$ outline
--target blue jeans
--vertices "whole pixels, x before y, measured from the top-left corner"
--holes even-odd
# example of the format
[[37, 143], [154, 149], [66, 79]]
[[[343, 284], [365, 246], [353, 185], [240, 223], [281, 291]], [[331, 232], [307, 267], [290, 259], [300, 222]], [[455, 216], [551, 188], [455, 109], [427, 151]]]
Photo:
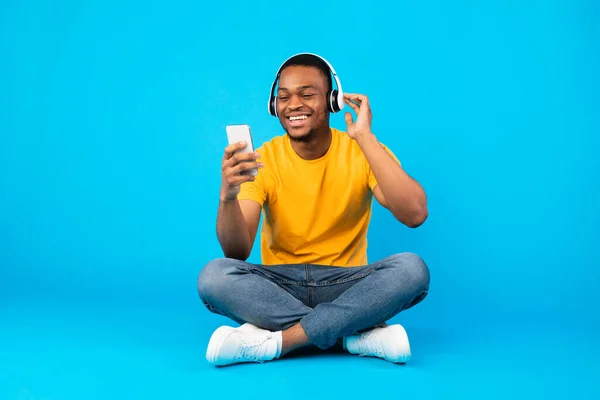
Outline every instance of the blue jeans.
[[332, 347], [339, 339], [382, 324], [400, 312], [413, 306], [422, 301], [428, 293], [430, 280], [429, 269], [420, 257], [411, 253], [401, 253], [383, 259], [369, 265], [357, 267], [337, 267], [306, 264], [293, 264], [270, 266], [257, 265], [234, 259], [217, 259], [210, 262], [202, 269], [198, 277], [198, 292], [200, 298], [209, 311], [228, 317], [240, 324], [248, 322], [267, 330], [274, 331], [285, 330], [299, 322], [311, 343], [321, 349]]

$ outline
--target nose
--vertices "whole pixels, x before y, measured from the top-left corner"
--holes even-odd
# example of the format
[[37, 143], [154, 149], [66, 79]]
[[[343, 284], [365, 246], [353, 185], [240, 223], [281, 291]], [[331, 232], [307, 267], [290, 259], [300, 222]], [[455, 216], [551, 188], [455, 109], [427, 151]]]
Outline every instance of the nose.
[[288, 106], [291, 109], [296, 109], [302, 106], [303, 105], [299, 97], [300, 96], [292, 95], [290, 98], [290, 100]]

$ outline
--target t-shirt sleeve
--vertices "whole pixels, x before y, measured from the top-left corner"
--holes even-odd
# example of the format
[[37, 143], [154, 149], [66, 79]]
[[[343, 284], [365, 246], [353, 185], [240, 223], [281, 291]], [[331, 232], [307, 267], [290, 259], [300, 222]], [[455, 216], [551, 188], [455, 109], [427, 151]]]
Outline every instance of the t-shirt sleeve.
[[264, 172], [259, 169], [254, 181], [248, 181], [241, 184], [240, 191], [237, 197], [239, 201], [240, 200], [252, 200], [258, 202], [262, 207], [267, 199], [267, 189], [265, 185], [264, 176]]
[[[366, 160], [367, 165], [367, 169], [368, 185], [371, 190], [373, 190], [378, 183], [372, 170], [370, 166]], [[387, 146], [382, 143], [380, 143], [383, 148], [388, 152], [399, 165], [401, 165], [401, 164], [399, 160], [395, 155]]]

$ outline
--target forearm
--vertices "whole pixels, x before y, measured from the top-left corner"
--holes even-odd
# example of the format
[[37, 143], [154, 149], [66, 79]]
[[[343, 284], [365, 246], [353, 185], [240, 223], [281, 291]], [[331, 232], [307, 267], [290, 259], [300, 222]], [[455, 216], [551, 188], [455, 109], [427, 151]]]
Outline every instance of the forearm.
[[427, 216], [427, 204], [426, 195], [421, 185], [409, 176], [404, 170], [384, 148], [373, 134], [366, 134], [357, 138], [357, 142], [361, 148], [377, 181], [388, 208], [399, 221], [409, 226], [418, 226], [423, 223]]
[[233, 258], [245, 260], [249, 257], [251, 250], [250, 236], [248, 227], [244, 217], [238, 199], [232, 200], [220, 200], [218, 209], [217, 224], [217, 237], [226, 258]]

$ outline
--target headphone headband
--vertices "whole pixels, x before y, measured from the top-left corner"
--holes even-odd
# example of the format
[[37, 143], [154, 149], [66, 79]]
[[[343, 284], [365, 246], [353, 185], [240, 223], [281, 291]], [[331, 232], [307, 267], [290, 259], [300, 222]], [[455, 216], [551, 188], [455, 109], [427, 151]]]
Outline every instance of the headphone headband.
[[325, 58], [313, 53], [298, 53], [285, 60], [278, 69], [276, 76], [272, 84], [270, 94], [268, 105], [268, 111], [273, 116], [278, 116], [276, 104], [277, 100], [277, 96], [275, 94], [275, 88], [277, 84], [284, 65], [290, 60], [300, 55], [307, 55], [315, 57], [325, 63], [328, 67], [330, 72], [333, 76], [337, 87], [337, 89], [330, 88], [329, 92], [327, 94], [327, 103], [329, 111], [334, 112], [338, 112], [344, 108], [345, 104], [343, 96], [343, 91], [341, 83], [334, 68]]

